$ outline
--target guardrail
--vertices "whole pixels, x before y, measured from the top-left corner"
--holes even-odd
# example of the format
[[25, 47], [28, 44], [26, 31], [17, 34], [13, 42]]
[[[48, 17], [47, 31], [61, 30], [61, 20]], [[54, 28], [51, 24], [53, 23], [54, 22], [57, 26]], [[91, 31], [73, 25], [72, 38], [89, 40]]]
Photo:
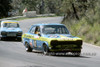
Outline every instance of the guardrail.
[[[20, 18], [27, 17], [27, 16], [14, 16], [16, 17], [11, 17], [0, 19], [0, 21], [5, 20], [11, 20]], [[51, 16], [55, 16], [55, 14], [42, 14], [34, 16], [35, 17], [44, 17]], [[29, 18], [30, 17], [28, 17], [28, 18]]]
[[41, 14], [36, 16], [38, 17], [41, 16], [39, 17], [44, 16], [42, 17], [49, 16], [55, 16], [55, 14]]
[[14, 16], [16, 17], [11, 17], [0, 19], [0, 21], [5, 20], [10, 20], [20, 18], [25, 17], [23, 16]]

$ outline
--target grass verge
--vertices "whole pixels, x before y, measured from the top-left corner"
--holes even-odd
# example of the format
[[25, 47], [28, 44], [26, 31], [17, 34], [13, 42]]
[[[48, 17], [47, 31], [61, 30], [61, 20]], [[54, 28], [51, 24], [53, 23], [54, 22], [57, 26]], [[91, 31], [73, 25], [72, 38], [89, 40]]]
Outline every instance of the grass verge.
[[[69, 20], [63, 22], [64, 25], [65, 23], [66, 27], [68, 27], [69, 30], [73, 36], [77, 36], [83, 38], [84, 41], [88, 43], [94, 44], [95, 45], [100, 46], [100, 23], [96, 22], [95, 22], [91, 24], [88, 22], [90, 21], [88, 21], [84, 18], [83, 18], [79, 21], [74, 21], [76, 20], [71, 21], [67, 21]], [[69, 24], [69, 22], [70, 22], [70, 23]]]

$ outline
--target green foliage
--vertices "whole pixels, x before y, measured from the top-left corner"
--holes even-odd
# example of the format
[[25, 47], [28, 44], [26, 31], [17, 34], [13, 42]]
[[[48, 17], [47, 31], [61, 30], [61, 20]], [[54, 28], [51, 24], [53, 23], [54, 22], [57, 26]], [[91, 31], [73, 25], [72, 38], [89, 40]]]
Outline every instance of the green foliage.
[[29, 10], [29, 11], [34, 10], [36, 9], [36, 5], [42, 0], [22, 0], [22, 2], [21, 2], [24, 6], [25, 7]]
[[12, 8], [10, 4], [11, 0], [0, 0], [0, 18], [7, 17], [8, 15], [8, 13], [11, 9]]
[[57, 15], [61, 14], [61, 10], [59, 9], [63, 6], [62, 5], [63, 0], [44, 0], [45, 6], [43, 7], [47, 8], [45, 10], [46, 13], [56, 13]]
[[62, 11], [62, 13], [63, 11], [65, 15], [65, 19], [75, 19], [79, 20], [83, 15], [84, 17], [85, 12], [86, 12], [88, 5], [87, 0], [64, 0], [62, 4], [63, 4], [61, 9]]
[[27, 8], [28, 11], [35, 11], [39, 14], [45, 14], [50, 13], [54, 13], [58, 15], [61, 14], [61, 10], [60, 9], [62, 5], [63, 0], [12, 0], [12, 4], [11, 2], [13, 9], [14, 10], [18, 10], [20, 14], [22, 13], [23, 9]]
[[[74, 18], [73, 13], [71, 13], [72, 17], [70, 16], [65, 16], [67, 17], [63, 19], [65, 20], [61, 23], [67, 24], [66, 25], [70, 30], [70, 32], [74, 35], [76, 35], [83, 38], [84, 41], [94, 44], [100, 46], [100, 31], [99, 33], [100, 29], [100, 19], [99, 21], [100, 17], [100, 6], [99, 8], [100, 4], [100, 1], [98, 0], [87, 0], [87, 2], [83, 2], [80, 0], [79, 0], [80, 2], [77, 1], [73, 2], [75, 5], [75, 9], [76, 7], [77, 14], [80, 19], [78, 20]], [[67, 7], [70, 8], [70, 12], [72, 10], [71, 7], [72, 6]], [[82, 5], [81, 8], [80, 7], [79, 9], [80, 5]], [[69, 14], [67, 12], [66, 10], [66, 14]], [[85, 7], [82, 6], [86, 5], [85, 6]], [[64, 0], [67, 1], [69, 0]]]

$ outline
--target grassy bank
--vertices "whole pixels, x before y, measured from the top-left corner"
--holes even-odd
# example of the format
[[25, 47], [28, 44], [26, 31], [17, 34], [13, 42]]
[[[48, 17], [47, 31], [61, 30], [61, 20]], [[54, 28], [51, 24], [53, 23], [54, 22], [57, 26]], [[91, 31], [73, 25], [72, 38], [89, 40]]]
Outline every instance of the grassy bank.
[[[95, 45], [100, 46], [100, 22], [99, 24], [96, 19], [96, 22], [94, 19], [93, 23], [91, 22], [90, 24], [90, 19], [88, 19], [85, 17], [81, 19], [82, 20], [76, 21], [75, 20], [69, 21], [67, 20], [63, 22], [62, 23], [66, 25], [71, 33], [72, 35], [77, 36], [83, 38], [84, 41], [90, 43], [94, 44]], [[70, 22], [70, 23], [69, 24], [69, 22]]]
[[[80, 1], [77, 0], [76, 2], [75, 0], [69, 0], [67, 1], [67, 0], [65, 0], [65, 3], [64, 4], [65, 4], [65, 7], [62, 9], [65, 10], [65, 17], [62, 23], [66, 25], [70, 31], [74, 36], [79, 36], [79, 37], [82, 37], [85, 42], [91, 43], [95, 45], [97, 45], [100, 46], [100, 7], [99, 7], [100, 6], [100, 0], [97, 0], [95, 1], [95, 0], [84, 0], [84, 1], [83, 0], [80, 0]], [[70, 3], [68, 1], [70, 1]], [[67, 6], [68, 8], [66, 8]], [[66, 11], [65, 8], [66, 8]], [[69, 4], [68, 4], [69, 3]]]
[[[74, 10], [76, 9], [75, 13], [72, 9], [68, 9], [70, 10], [70, 12], [66, 12], [66, 14], [67, 14], [62, 23], [66, 25], [72, 34], [72, 35], [81, 37], [86, 42], [91, 43], [95, 45], [100, 46], [100, 6], [99, 8], [100, 4], [100, 0], [95, 0], [97, 1], [91, 0], [86, 1], [88, 2], [72, 2], [75, 3], [74, 6], [75, 9]], [[83, 8], [82, 7], [82, 5], [84, 7], [85, 4], [85, 8]], [[70, 6], [69, 6], [70, 8], [72, 7]], [[81, 6], [81, 8], [79, 8], [80, 6]]]

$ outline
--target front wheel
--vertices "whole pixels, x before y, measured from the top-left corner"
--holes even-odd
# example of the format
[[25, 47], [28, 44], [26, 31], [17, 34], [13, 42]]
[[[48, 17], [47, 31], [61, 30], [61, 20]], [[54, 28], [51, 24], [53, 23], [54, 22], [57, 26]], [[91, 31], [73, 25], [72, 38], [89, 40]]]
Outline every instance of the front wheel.
[[28, 52], [32, 52], [32, 48], [27, 44], [29, 43], [25, 43], [26, 51]]
[[18, 41], [22, 41], [21, 38], [17, 38]]
[[1, 40], [4, 41], [7, 39], [3, 37], [2, 38], [1, 36]]
[[44, 55], [48, 55], [49, 54], [49, 50], [47, 46], [47, 45], [44, 44], [43, 47], [43, 53]]

